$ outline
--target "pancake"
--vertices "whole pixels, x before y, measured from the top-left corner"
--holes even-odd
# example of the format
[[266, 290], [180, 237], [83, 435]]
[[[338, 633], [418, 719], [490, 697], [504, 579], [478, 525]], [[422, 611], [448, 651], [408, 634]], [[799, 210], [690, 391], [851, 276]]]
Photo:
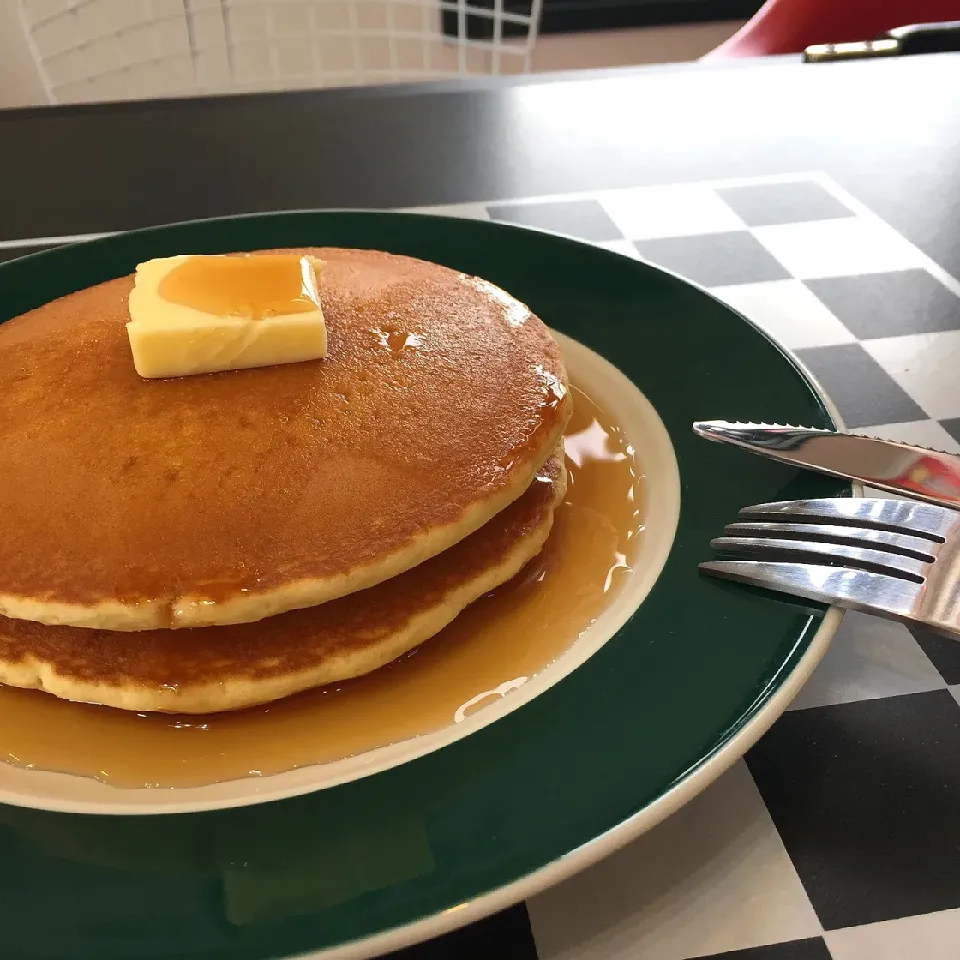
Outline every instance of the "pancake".
[[64, 699], [96, 703], [138, 712], [212, 713], [264, 703], [310, 688], [359, 676], [377, 669], [435, 635], [472, 602], [517, 574], [541, 549], [551, 529], [555, 508], [566, 492], [566, 474], [560, 452], [548, 460], [526, 492], [483, 527], [445, 552], [379, 585], [312, 608], [293, 611], [252, 623], [179, 630], [120, 632], [50, 625], [0, 616], [0, 684], [40, 689]]
[[322, 296], [330, 343], [326, 360], [166, 380], [143, 381], [135, 371], [124, 326], [133, 277], [124, 277], [69, 295], [0, 325], [0, 443], [5, 474], [0, 490], [0, 614], [42, 622], [122, 631], [246, 622], [333, 600], [400, 574], [473, 533], [523, 493], [556, 446], [571, 408], [561, 352], [545, 326], [527, 308], [491, 284], [434, 264], [372, 251], [312, 249], [325, 263]]

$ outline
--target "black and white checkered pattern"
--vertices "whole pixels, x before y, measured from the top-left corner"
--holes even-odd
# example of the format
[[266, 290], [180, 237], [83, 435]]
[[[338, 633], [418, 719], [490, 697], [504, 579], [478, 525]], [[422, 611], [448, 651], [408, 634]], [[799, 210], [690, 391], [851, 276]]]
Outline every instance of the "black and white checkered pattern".
[[[680, 960], [960, 960], [960, 643], [856, 614], [847, 615], [826, 657], [788, 712], [743, 760], [672, 818], [601, 864], [509, 911], [394, 956], [406, 960]], [[421, 208], [428, 212], [508, 221], [567, 233], [632, 257], [642, 257], [696, 281], [749, 317], [799, 356], [829, 393], [850, 429], [960, 453], [960, 292], [960, 283], [824, 174], [811, 173], [594, 192], [497, 203]], [[82, 237], [0, 241], [0, 260]]]
[[[707, 956], [737, 960], [957, 960], [960, 956], [960, 644], [857, 614], [848, 614], [823, 662], [791, 708], [741, 763], [671, 819], [610, 859], [526, 903], [530, 935], [520, 908], [432, 945], [409, 957], [487, 956], [568, 960], [688, 960]], [[801, 358], [830, 394], [850, 429], [960, 453], [960, 283], [827, 177], [815, 174], [663, 186], [429, 209], [433, 212], [498, 219], [572, 234], [621, 253], [650, 260], [697, 282], [759, 324]], [[490, 945], [499, 924], [510, 934]]]

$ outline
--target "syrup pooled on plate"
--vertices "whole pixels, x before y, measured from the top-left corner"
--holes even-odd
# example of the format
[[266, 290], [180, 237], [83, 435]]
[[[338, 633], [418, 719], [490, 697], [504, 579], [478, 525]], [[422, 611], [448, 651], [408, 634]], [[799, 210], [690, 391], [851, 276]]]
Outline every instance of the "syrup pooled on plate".
[[543, 552], [513, 580], [471, 606], [440, 634], [399, 660], [364, 677], [247, 710], [203, 716], [139, 714], [58, 700], [40, 692], [0, 687], [0, 756], [19, 766], [87, 776], [121, 787], [192, 787], [338, 760], [444, 728], [512, 692], [561, 655], [605, 608], [629, 578], [643, 539], [645, 507], [641, 466], [612, 416], [574, 387], [574, 411], [564, 439], [569, 473], [567, 497], [556, 512], [554, 527]]
[[190, 256], [168, 273], [160, 282], [158, 292], [164, 300], [217, 316], [238, 317], [258, 320], [278, 316], [316, 311], [320, 305], [313, 263], [309, 257], [292, 254], [258, 254], [241, 256]]

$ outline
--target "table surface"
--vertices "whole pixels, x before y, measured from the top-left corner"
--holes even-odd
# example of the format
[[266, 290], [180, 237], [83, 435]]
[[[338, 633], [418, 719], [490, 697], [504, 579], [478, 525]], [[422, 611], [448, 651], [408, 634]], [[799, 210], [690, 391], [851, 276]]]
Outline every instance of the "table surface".
[[[960, 54], [808, 66], [789, 58], [720, 66], [694, 65], [460, 84], [0, 111], [0, 260], [82, 236], [204, 216], [282, 209], [329, 207], [426, 208], [556, 229], [666, 266], [708, 287], [793, 349], [826, 387], [850, 428], [960, 452], [960, 392], [955, 383], [960, 353]], [[448, 956], [580, 960], [674, 960], [721, 955], [730, 960], [956, 960], [960, 944], [960, 645], [859, 615], [847, 616], [830, 652], [793, 707], [740, 763], [676, 816], [607, 861], [518, 907], [403, 954], [410, 960]]]

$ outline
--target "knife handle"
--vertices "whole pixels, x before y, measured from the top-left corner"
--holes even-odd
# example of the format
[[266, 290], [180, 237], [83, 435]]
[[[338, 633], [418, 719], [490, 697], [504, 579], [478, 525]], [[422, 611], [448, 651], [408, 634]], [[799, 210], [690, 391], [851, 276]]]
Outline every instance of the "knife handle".
[[956, 51], [960, 51], [960, 21], [945, 21], [934, 23], [912, 24], [892, 29], [874, 40], [827, 44], [809, 45], [803, 52], [803, 62], [823, 62]]
[[960, 51], [960, 21], [947, 21], [943, 22], [907, 25], [890, 30], [884, 36], [898, 41], [900, 45], [900, 55], [908, 55], [956, 51]]

